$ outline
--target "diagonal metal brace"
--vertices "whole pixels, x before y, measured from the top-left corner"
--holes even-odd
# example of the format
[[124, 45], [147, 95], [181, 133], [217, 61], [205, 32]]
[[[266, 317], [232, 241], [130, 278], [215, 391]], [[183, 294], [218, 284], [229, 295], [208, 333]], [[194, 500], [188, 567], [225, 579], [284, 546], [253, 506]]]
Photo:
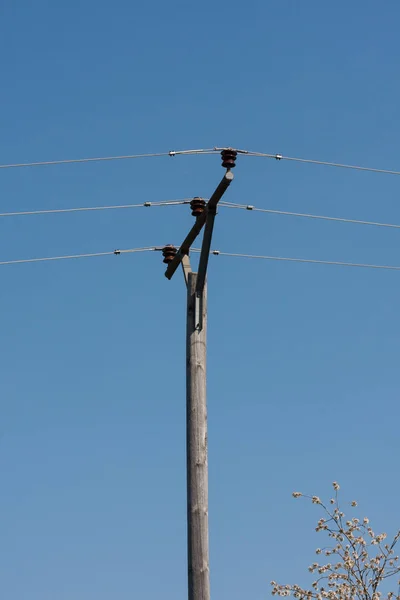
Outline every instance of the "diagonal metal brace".
[[233, 179], [233, 174], [231, 171], [227, 171], [206, 205], [205, 210], [197, 218], [195, 223], [182, 243], [175, 257], [169, 264], [165, 272], [165, 276], [169, 279], [171, 279], [185, 255], [187, 255], [191, 246], [205, 224], [210, 209], [215, 209], [219, 201], [229, 186]]
[[216, 212], [216, 207], [208, 209], [206, 220], [206, 222], [201, 250], [196, 287], [196, 294], [201, 295], [204, 289], [211, 245], [212, 236]]

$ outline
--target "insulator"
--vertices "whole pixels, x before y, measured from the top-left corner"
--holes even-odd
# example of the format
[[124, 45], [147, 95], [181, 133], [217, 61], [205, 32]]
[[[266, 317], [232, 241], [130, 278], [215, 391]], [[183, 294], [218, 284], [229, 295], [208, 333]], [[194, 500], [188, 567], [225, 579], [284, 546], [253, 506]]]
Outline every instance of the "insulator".
[[235, 167], [235, 161], [237, 156], [237, 152], [235, 150], [231, 149], [225, 149], [221, 151], [222, 162], [222, 166], [227, 169], [231, 169]]
[[170, 244], [165, 246], [162, 250], [162, 252], [164, 259], [163, 258], [163, 263], [168, 264], [173, 260], [177, 253], [177, 248]]
[[203, 199], [199, 197], [195, 197], [190, 203], [190, 206], [192, 210], [192, 214], [194, 217], [198, 217], [199, 215], [203, 213], [206, 203]]

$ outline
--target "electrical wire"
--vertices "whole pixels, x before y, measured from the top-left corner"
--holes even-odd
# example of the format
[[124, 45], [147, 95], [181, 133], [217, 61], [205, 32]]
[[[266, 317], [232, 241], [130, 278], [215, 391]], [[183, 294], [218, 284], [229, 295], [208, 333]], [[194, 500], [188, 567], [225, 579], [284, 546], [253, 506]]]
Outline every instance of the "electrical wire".
[[219, 204], [227, 208], [234, 208], [250, 211], [290, 216], [307, 218], [312, 219], [323, 220], [356, 224], [390, 228], [400, 229], [400, 225], [387, 223], [367, 221], [337, 217], [334, 217], [319, 215], [286, 211], [258, 208], [251, 205], [243, 205], [226, 202], [220, 202]]
[[[390, 270], [400, 271], [400, 266], [383, 265], [360, 263], [356, 263], [336, 261], [327, 261], [323, 260], [283, 257], [263, 255], [255, 255], [239, 253], [231, 253], [214, 250], [209, 253], [212, 255], [239, 258], [257, 259], [277, 261], [340, 266], [362, 268]], [[0, 265], [7, 265], [53, 261], [86, 258], [146, 252], [149, 251], [162, 251], [164, 246], [153, 246], [149, 247], [135, 248], [94, 253], [89, 253], [69, 255], [23, 259], [0, 261]], [[192, 248], [191, 253], [199, 253], [202, 251], [197, 248]]]
[[[149, 207], [176, 206], [189, 204], [192, 199], [187, 199], [152, 202], [146, 202], [139, 204], [111, 205], [107, 205], [91, 207], [79, 207], [59, 209], [50, 209], [30, 211], [20, 211], [0, 213], [0, 217], [25, 216], [36, 215], [69, 213], [125, 209]], [[387, 223], [360, 220], [311, 214], [260, 208], [251, 205], [239, 204], [222, 201], [219, 205], [226, 208], [232, 208], [255, 212], [307, 218], [311, 219], [331, 221], [390, 228], [400, 229], [400, 225]]]
[[[0, 169], [6, 169], [28, 167], [57, 165], [81, 163], [99, 162], [123, 160], [143, 158], [163, 157], [167, 156], [172, 157], [179, 155], [215, 154], [227, 148], [212, 147], [214, 148], [182, 150], [153, 153], [148, 153], [125, 155], [71, 159], [17, 163], [0, 164]], [[280, 154], [274, 154], [252, 151], [236, 149], [239, 154], [247, 156], [269, 158], [277, 160], [282, 160], [327, 166], [386, 174], [400, 175], [400, 171], [375, 168], [349, 164], [340, 163], [295, 157], [287, 156]]]
[[100, 162], [133, 159], [144, 158], [163, 157], [168, 156], [173, 157], [179, 155], [210, 154], [214, 154], [216, 150], [212, 148], [204, 149], [182, 150], [156, 153], [150, 153], [114, 156], [98, 157], [94, 157], [75, 159], [44, 161], [23, 163], [3, 164], [0, 165], [0, 169], [6, 169], [27, 167], [44, 166], [58, 165], [80, 163]]
[[[82, 207], [58, 209], [50, 209], [30, 211], [21, 211], [0, 213], [0, 217], [25, 216], [36, 215], [69, 213], [125, 209], [149, 207], [176, 206], [189, 204], [191, 199], [182, 199], [180, 200], [173, 200], [153, 202], [146, 202], [139, 204], [109, 205], [90, 207]], [[400, 225], [385, 223], [360, 220], [303, 213], [259, 208], [252, 205], [237, 204], [228, 202], [220, 202], [219, 205], [226, 208], [240, 209], [249, 211], [306, 218], [339, 222], [400, 229]]]
[[177, 200], [153, 202], [145, 202], [141, 204], [111, 205], [106, 206], [84, 207], [57, 209], [51, 209], [31, 211], [23, 211], [0, 213], [0, 217], [35, 215], [67, 213], [91, 211], [97, 211], [121, 209], [141, 208], [146, 207], [174, 206], [187, 204], [191, 201], [188, 199], [183, 199], [181, 200]]
[[279, 154], [273, 154], [249, 151], [243, 155], [259, 157], [270, 158], [278, 160], [283, 160], [304, 163], [348, 169], [378, 173], [396, 175], [400, 175], [400, 171], [382, 169], [369, 167], [365, 167], [356, 165], [339, 163], [318, 160], [287, 156]]
[[90, 253], [79, 254], [58, 256], [48, 257], [43, 257], [27, 259], [21, 259], [4, 261], [0, 261], [0, 265], [7, 265], [29, 263], [42, 262], [64, 260], [86, 258], [97, 257], [101, 257], [111, 255], [118, 255], [122, 254], [143, 252], [156, 250], [159, 248], [153, 247], [146, 247], [142, 248], [136, 248], [110, 251], [106, 252]]
[[382, 265], [360, 263], [356, 263], [336, 261], [330, 261], [309, 259], [285, 257], [243, 254], [239, 253], [232, 253], [220, 252], [219, 250], [215, 250], [210, 253], [216, 255], [239, 258], [258, 259], [276, 261], [283, 261], [300, 263], [304, 263], [350, 267], [374, 269], [379, 269], [400, 271], [400, 266]]

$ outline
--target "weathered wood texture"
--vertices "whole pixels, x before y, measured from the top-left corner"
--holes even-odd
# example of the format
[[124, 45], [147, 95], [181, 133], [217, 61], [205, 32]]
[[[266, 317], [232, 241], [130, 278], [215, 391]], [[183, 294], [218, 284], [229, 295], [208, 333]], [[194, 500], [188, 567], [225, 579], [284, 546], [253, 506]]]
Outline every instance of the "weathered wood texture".
[[207, 431], [206, 378], [206, 356], [207, 290], [205, 285], [200, 305], [203, 317], [201, 330], [196, 327], [199, 320], [196, 314], [196, 290], [197, 273], [188, 273], [187, 319], [187, 469], [187, 508], [188, 530], [188, 600], [210, 600], [209, 565], [208, 504], [208, 454]]

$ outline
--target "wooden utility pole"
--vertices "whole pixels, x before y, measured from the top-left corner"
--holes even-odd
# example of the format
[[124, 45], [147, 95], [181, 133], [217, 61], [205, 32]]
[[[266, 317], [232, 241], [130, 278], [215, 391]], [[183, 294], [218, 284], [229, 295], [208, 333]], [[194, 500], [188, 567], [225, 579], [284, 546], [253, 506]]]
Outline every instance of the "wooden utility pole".
[[[207, 203], [198, 196], [191, 201], [192, 214], [196, 217], [195, 223], [178, 249], [171, 245], [165, 246], [162, 251], [167, 268], [165, 274], [170, 280], [181, 263], [187, 288], [187, 304], [186, 401], [187, 489], [188, 561], [188, 600], [210, 600], [209, 560], [208, 507], [208, 448], [207, 425], [206, 381], [207, 292], [206, 277], [215, 217], [219, 200], [228, 188], [233, 179], [232, 169], [235, 165], [237, 152], [231, 148], [221, 150], [222, 165], [226, 170], [224, 176]], [[189, 257], [190, 247], [205, 225], [205, 228], [199, 262], [198, 273], [192, 272]]]
[[188, 274], [187, 297], [187, 349], [186, 353], [187, 385], [186, 412], [187, 442], [187, 511], [188, 533], [188, 600], [210, 600], [209, 563], [208, 502], [208, 455], [207, 432], [206, 375], [206, 330], [207, 308], [207, 292], [206, 284], [200, 297], [196, 293], [197, 274], [192, 272]]

